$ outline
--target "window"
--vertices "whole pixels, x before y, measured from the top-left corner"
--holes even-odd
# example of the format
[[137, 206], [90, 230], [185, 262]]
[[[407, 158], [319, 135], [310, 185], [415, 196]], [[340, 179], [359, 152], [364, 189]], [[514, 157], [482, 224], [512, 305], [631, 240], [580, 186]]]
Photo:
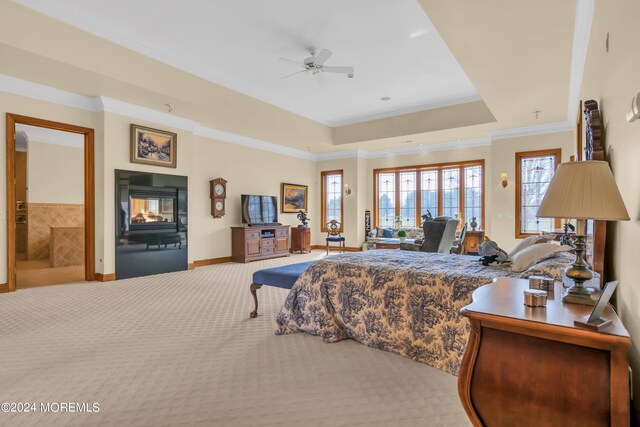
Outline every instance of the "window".
[[416, 172], [400, 172], [400, 216], [410, 224], [416, 223]]
[[421, 216], [429, 211], [433, 217], [444, 215], [451, 216], [460, 216], [462, 225], [475, 217], [481, 230], [483, 221], [484, 183], [483, 176], [484, 160], [464, 162], [382, 169], [374, 170], [374, 226], [394, 227], [396, 215], [401, 217], [404, 226], [419, 226], [422, 221]]
[[424, 215], [429, 212], [433, 217], [437, 216], [439, 203], [438, 202], [438, 183], [439, 171], [435, 170], [421, 171], [421, 207], [420, 216]]
[[524, 237], [546, 231], [550, 231], [555, 228], [560, 228], [560, 219], [542, 218], [536, 218], [537, 211], [553, 177], [556, 168], [560, 161], [561, 155], [561, 149], [548, 150], [516, 153], [516, 237]]
[[379, 192], [377, 197], [378, 203], [378, 218], [380, 226], [388, 226], [392, 227], [394, 223], [396, 214], [395, 204], [396, 196], [395, 198], [396, 190], [395, 192], [396, 173], [382, 173], [378, 175], [377, 180]]
[[333, 219], [341, 223], [341, 232], [343, 227], [342, 221], [343, 203], [342, 195], [343, 181], [343, 170], [337, 170], [335, 171], [329, 171], [321, 172], [321, 201], [322, 209], [321, 213], [322, 231], [326, 231], [326, 224]]
[[442, 174], [443, 176], [442, 190], [443, 196], [443, 204], [442, 215], [453, 217], [460, 211], [460, 189], [459, 178], [460, 172], [458, 168], [452, 169], [444, 169]]
[[482, 212], [482, 168], [479, 166], [464, 167], [465, 180], [464, 197], [464, 203], [465, 209], [464, 216], [468, 222], [475, 218], [478, 223]]

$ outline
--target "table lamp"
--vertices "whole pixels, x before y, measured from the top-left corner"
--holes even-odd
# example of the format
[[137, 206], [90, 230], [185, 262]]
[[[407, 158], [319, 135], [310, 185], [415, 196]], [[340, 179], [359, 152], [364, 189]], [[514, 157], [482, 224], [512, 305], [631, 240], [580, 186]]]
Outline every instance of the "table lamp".
[[537, 216], [545, 218], [576, 218], [575, 247], [576, 257], [571, 267], [566, 270], [566, 276], [573, 280], [574, 284], [564, 295], [563, 302], [590, 305], [595, 305], [595, 301], [583, 284], [592, 278], [592, 273], [584, 258], [586, 247], [586, 220], [630, 220], [629, 216], [608, 163], [604, 161], [578, 161], [559, 164], [538, 210]]

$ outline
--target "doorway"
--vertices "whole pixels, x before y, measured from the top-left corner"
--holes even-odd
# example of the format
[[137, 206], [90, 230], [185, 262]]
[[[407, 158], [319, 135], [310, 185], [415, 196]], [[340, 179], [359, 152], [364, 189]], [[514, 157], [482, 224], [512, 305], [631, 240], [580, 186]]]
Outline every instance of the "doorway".
[[95, 280], [94, 235], [94, 135], [93, 129], [8, 113], [6, 118], [7, 146], [7, 291], [13, 291], [19, 288], [84, 280]]

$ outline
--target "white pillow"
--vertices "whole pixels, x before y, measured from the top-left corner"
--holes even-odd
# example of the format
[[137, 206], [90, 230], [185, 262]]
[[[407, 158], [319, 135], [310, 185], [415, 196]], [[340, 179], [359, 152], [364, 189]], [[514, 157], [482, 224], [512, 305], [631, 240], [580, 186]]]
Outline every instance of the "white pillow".
[[551, 257], [557, 253], [571, 250], [571, 247], [567, 246], [559, 246], [554, 244], [542, 243], [536, 243], [520, 251], [512, 257], [511, 270], [514, 272], [523, 272], [537, 263]]
[[545, 243], [550, 239], [545, 236], [541, 235], [534, 235], [526, 238], [519, 242], [512, 250], [509, 254], [508, 258], [511, 259], [519, 252], [537, 243]]

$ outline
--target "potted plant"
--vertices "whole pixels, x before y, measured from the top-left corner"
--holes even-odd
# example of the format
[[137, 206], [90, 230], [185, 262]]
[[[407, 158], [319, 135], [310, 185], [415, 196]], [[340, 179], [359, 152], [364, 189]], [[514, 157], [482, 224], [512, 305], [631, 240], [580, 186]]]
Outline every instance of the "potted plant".
[[399, 240], [403, 243], [406, 238], [406, 234], [407, 235], [405, 230], [400, 230], [397, 235], [398, 235]]

